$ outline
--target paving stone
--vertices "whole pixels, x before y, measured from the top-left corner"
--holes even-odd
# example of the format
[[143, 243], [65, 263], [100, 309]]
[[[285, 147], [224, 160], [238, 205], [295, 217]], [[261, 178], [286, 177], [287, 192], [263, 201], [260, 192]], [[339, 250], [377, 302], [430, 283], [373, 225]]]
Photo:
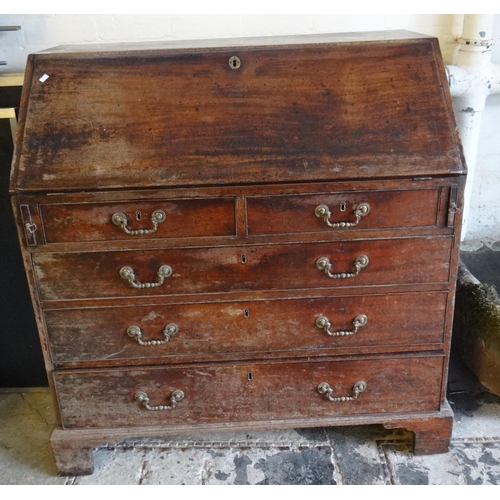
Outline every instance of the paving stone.
[[327, 431], [332, 442], [335, 459], [338, 466], [338, 473], [337, 480], [339, 484], [350, 485], [379, 485], [388, 483], [384, 469], [384, 462], [381, 458], [377, 440], [384, 439], [392, 434], [379, 426], [369, 426], [334, 428]]
[[475, 443], [455, 443], [450, 448], [450, 452], [446, 454], [423, 456], [417, 456], [407, 453], [402, 453], [387, 445], [386, 454], [394, 484], [409, 485], [496, 485], [500, 484], [500, 442], [483, 443], [477, 442]]
[[[496, 440], [500, 438], [500, 404], [496, 403], [482, 403], [469, 415], [465, 415], [457, 412], [457, 415], [453, 425], [452, 438], [459, 439], [463, 439], [479, 437], [485, 440]], [[456, 411], [458, 404], [453, 404], [452, 409]]]
[[477, 438], [494, 441], [500, 439], [500, 396], [491, 393], [479, 383], [476, 377], [457, 356], [451, 356], [448, 390], [448, 399], [454, 414], [454, 421], [452, 438], [456, 439]]
[[71, 484], [82, 485], [90, 485], [94, 484], [107, 485], [139, 485], [143, 471], [143, 467], [146, 460], [146, 455], [143, 451], [116, 449], [101, 449], [94, 452], [94, 474], [86, 476], [80, 476], [73, 478]]
[[[66, 479], [58, 476], [49, 442], [49, 438], [53, 427], [46, 416], [51, 414], [50, 407], [50, 398], [49, 393], [35, 396], [16, 393], [0, 394], [0, 484], [6, 485], [11, 484], [25, 485], [30, 484], [47, 485], [65, 484]], [[45, 410], [48, 415], [43, 415]]]
[[213, 453], [212, 459], [206, 462], [206, 473], [203, 484], [258, 485], [330, 485], [335, 484], [334, 475], [334, 467], [331, 456], [331, 447], [324, 446], [300, 449], [293, 448], [288, 450], [272, 449], [258, 449], [236, 450], [232, 453]]
[[200, 449], [186, 448], [188, 449], [152, 450], [146, 453], [143, 471], [140, 484], [173, 485], [201, 485], [203, 481], [205, 465], [210, 458], [210, 450]]

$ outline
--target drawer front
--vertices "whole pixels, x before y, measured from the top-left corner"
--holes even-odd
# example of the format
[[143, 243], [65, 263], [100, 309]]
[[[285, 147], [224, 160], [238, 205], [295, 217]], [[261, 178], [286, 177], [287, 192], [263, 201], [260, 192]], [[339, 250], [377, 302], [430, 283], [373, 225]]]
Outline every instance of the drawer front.
[[258, 196], [247, 198], [248, 235], [315, 232], [334, 232], [341, 233], [352, 228], [357, 230], [420, 227], [432, 227], [437, 225], [439, 195], [440, 189], [422, 189], [410, 191], [350, 192], [346, 193], [324, 193], [301, 195]]
[[[451, 237], [353, 241], [348, 242], [181, 249], [161, 250], [56, 254], [52, 253], [34, 254], [33, 261], [42, 300], [184, 294], [262, 290], [275, 290], [372, 285], [447, 282], [449, 278], [449, 265]], [[359, 273], [351, 278], [345, 277], [356, 273], [357, 265]], [[368, 257], [369, 263], [361, 268], [367, 261], [363, 256]]]
[[434, 344], [442, 342], [447, 293], [409, 293], [385, 295], [309, 298], [258, 301], [146, 306], [142, 307], [132, 306], [45, 311], [45, 318], [48, 329], [52, 359], [57, 366], [66, 362], [116, 362], [135, 359], [137, 363], [151, 364], [163, 360], [173, 363], [184, 361], [224, 358], [245, 355], [261, 356], [262, 352], [299, 355], [308, 350], [334, 350], [340, 348], [399, 346]]
[[123, 203], [46, 204], [41, 206], [41, 214], [47, 243], [82, 241], [134, 240], [148, 238], [171, 238], [217, 236], [234, 236], [236, 232], [235, 209], [234, 198], [220, 198], [216, 199], [190, 199], [147, 202], [142, 201]]
[[[71, 371], [55, 373], [54, 377], [61, 410], [63, 426], [67, 428], [106, 427], [111, 421], [116, 427], [137, 426], [161, 426], [181, 424], [219, 422], [236, 422], [324, 417], [346, 415], [437, 410], [439, 406], [443, 358], [439, 356], [401, 356], [397, 357], [309, 362], [254, 362], [198, 365], [187, 368], [155, 368]], [[327, 383], [333, 391], [333, 397], [353, 397], [353, 388], [358, 381], [366, 382], [366, 389], [355, 399], [333, 403], [317, 390], [318, 384]], [[170, 405], [170, 399], [181, 390], [184, 396], [172, 409], [153, 411], [143, 406], [145, 395], [149, 398], [149, 406]], [[142, 392], [142, 402], [135, 400], [138, 392]]]

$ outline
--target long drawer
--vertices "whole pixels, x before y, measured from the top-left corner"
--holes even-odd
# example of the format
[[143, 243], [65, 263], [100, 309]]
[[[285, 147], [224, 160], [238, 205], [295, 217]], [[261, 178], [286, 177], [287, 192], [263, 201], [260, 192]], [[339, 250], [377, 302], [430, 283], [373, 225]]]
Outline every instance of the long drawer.
[[[140, 426], [163, 426], [194, 423], [292, 420], [312, 417], [438, 410], [440, 398], [440, 387], [444, 358], [440, 356], [403, 356], [396, 357], [343, 360], [232, 363], [195, 365], [189, 367], [70, 371], [55, 373], [54, 377], [61, 410], [63, 427], [68, 428], [107, 427], [111, 421], [115, 427]], [[327, 396], [347, 398], [343, 401], [330, 401]], [[174, 406], [170, 409], [154, 408], [159, 406]]]
[[432, 238], [409, 238], [378, 240], [365, 240], [330, 243], [194, 248], [167, 250], [91, 252], [87, 253], [37, 253], [32, 257], [42, 300], [72, 299], [160, 295], [174, 295], [255, 290], [281, 290], [351, 286], [447, 282], [449, 278], [449, 262], [452, 240], [448, 237]]
[[171, 363], [219, 358], [284, 353], [298, 355], [307, 351], [333, 352], [340, 347], [344, 349], [366, 347], [382, 349], [388, 346], [419, 346], [442, 343], [447, 294], [435, 292], [379, 295], [265, 300], [249, 302], [232, 302], [139, 306], [129, 305], [117, 307], [46, 310], [45, 316], [53, 362], [58, 366], [67, 363], [112, 363], [134, 360], [136, 364], [148, 364], [164, 361]]

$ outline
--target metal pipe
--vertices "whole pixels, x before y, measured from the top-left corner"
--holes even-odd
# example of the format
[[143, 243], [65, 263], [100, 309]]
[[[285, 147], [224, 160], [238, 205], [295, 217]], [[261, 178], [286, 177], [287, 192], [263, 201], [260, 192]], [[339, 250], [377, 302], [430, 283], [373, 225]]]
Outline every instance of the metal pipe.
[[466, 236], [467, 230], [468, 215], [470, 206], [472, 186], [474, 179], [481, 121], [487, 97], [492, 94], [500, 93], [500, 65], [491, 64], [491, 49], [493, 34], [494, 15], [475, 14], [464, 16], [462, 35], [458, 40], [460, 46], [457, 56], [457, 65], [447, 65], [448, 78], [456, 116], [468, 169], [468, 177], [465, 190], [464, 215], [462, 239]]

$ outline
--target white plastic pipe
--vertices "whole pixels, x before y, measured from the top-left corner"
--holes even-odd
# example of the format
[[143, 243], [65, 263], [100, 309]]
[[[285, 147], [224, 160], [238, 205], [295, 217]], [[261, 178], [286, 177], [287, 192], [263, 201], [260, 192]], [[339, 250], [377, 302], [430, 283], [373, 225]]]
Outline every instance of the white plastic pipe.
[[451, 94], [453, 98], [454, 107], [468, 169], [468, 176], [465, 191], [463, 231], [462, 238], [466, 238], [468, 215], [470, 206], [472, 186], [474, 178], [482, 114], [488, 95], [500, 93], [500, 65], [491, 64], [491, 50], [493, 30], [494, 15], [476, 14], [473, 15], [465, 15], [462, 34], [458, 41], [460, 45], [457, 57], [457, 64], [447, 66]]

